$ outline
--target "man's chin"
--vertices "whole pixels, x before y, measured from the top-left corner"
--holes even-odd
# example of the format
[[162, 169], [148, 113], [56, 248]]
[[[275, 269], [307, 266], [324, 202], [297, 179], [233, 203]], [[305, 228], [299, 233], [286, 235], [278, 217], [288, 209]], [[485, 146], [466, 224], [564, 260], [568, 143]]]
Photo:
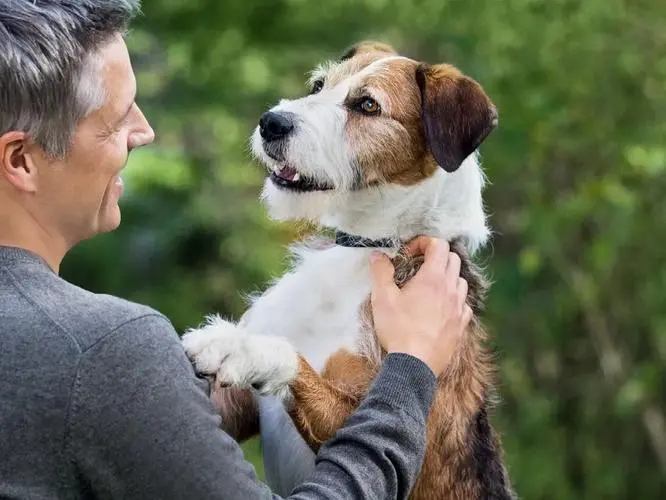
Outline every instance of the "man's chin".
[[111, 232], [117, 229], [120, 225], [122, 217], [121, 216], [121, 212], [119, 207], [116, 203], [116, 206], [110, 209], [100, 218], [96, 233], [99, 234], [103, 234]]

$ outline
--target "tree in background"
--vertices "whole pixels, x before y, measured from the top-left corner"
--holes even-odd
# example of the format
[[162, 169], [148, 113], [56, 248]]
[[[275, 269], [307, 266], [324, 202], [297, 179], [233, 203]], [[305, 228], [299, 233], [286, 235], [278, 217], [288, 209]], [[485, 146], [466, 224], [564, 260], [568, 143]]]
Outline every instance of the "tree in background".
[[[495, 416], [503, 435], [512, 476], [523, 499], [594, 499], [661, 498], [666, 489], [666, 199], [666, 2], [659, 0], [502, 0], [401, 0], [329, 0], [319, 6], [302, 0], [253, 0], [244, 2], [144, 0], [144, 14], [128, 38], [138, 75], [139, 100], [159, 136], [154, 147], [133, 153], [127, 171], [122, 228], [78, 247], [64, 262], [62, 275], [85, 287], [149, 304], [169, 316], [179, 331], [196, 324], [211, 311], [237, 318], [244, 309], [243, 294], [254, 291], [284, 269], [284, 245], [306, 228], [270, 223], [257, 199], [264, 172], [250, 160], [247, 140], [261, 113], [281, 97], [303, 95], [306, 73], [324, 58], [337, 56], [347, 46], [366, 37], [389, 42], [405, 54], [429, 62], [451, 62], [480, 81], [499, 109], [501, 125], [482, 147], [484, 166], [491, 183], [485, 197], [495, 233], [491, 249], [482, 257], [493, 280], [485, 317], [497, 348], [502, 401]], [[260, 469], [254, 442], [247, 448]]]

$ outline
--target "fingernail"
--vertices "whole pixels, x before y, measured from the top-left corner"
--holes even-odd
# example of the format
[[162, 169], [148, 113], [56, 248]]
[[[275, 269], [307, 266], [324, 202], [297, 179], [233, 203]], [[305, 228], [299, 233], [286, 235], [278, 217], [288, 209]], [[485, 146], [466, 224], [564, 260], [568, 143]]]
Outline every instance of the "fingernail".
[[375, 250], [371, 253], [370, 258], [371, 263], [374, 263], [378, 261], [381, 257], [381, 252]]

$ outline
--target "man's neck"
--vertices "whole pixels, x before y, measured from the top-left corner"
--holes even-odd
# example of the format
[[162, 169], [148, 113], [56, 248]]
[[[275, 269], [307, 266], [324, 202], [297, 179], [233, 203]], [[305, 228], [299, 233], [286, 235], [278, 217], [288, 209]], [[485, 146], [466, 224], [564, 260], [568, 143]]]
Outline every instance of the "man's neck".
[[0, 206], [0, 246], [21, 248], [36, 254], [44, 260], [55, 273], [59, 273], [59, 269], [62, 261], [69, 248], [64, 239], [53, 234], [28, 213], [5, 210]]

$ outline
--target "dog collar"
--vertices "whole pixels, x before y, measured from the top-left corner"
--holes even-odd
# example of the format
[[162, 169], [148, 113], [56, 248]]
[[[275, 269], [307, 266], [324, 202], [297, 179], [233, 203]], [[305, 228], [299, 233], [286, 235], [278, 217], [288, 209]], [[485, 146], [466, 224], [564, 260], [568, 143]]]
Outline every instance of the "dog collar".
[[335, 235], [335, 242], [338, 246], [357, 248], [391, 248], [395, 246], [395, 241], [390, 238], [384, 238], [375, 240], [356, 235], [352, 235], [338, 230]]

